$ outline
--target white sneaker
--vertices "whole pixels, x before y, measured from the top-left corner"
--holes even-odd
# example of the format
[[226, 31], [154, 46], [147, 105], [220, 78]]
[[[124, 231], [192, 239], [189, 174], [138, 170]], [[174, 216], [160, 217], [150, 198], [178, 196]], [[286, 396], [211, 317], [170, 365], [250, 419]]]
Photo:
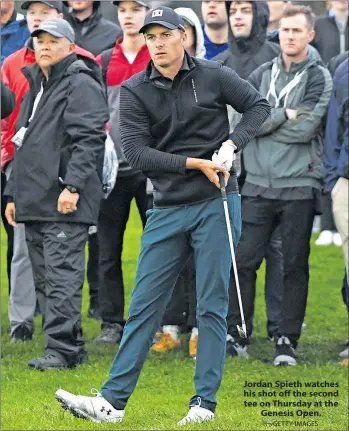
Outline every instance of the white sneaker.
[[116, 410], [108, 401], [103, 398], [99, 392], [93, 389], [91, 391], [92, 394], [97, 395], [94, 397], [90, 397], [75, 395], [59, 388], [55, 394], [56, 398], [61, 404], [63, 408], [70, 411], [75, 416], [84, 419], [88, 419], [96, 423], [107, 422], [114, 423], [118, 423], [122, 422], [125, 412], [124, 410]]
[[342, 240], [340, 234], [337, 232], [333, 234], [333, 244], [339, 247], [343, 246], [342, 245]]
[[183, 426], [187, 424], [189, 424], [205, 422], [214, 420], [214, 413], [207, 409], [198, 406], [195, 406], [191, 407], [188, 413], [182, 420], [177, 423], [177, 426]]
[[333, 232], [328, 230], [325, 230], [321, 232], [318, 238], [315, 242], [315, 245], [322, 246], [327, 246], [332, 244], [333, 242]]
[[295, 349], [293, 347], [289, 339], [285, 335], [278, 338], [276, 345], [276, 349], [274, 361], [274, 366], [284, 366], [288, 365], [293, 366], [297, 365]]

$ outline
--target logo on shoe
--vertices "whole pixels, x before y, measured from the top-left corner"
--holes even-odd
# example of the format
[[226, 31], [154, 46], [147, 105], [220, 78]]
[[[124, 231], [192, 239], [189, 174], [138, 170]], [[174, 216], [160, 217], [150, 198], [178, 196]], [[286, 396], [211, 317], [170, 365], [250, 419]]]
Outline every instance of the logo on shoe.
[[108, 410], [107, 411], [103, 405], [100, 411], [102, 412], [106, 412], [107, 415], [110, 415], [112, 411], [110, 409]]
[[62, 231], [57, 235], [57, 238], [67, 238], [66, 234]]

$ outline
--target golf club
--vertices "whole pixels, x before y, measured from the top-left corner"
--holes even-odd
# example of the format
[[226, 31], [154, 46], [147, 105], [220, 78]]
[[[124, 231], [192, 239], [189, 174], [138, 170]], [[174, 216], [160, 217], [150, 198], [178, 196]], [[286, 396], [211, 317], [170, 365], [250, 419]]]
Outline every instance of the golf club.
[[225, 181], [223, 173], [219, 172], [218, 174], [220, 183], [220, 188], [222, 196], [226, 222], [229, 241], [232, 260], [235, 280], [238, 298], [241, 318], [242, 326], [237, 325], [239, 335], [243, 338], [247, 338], [247, 331], [244, 316], [241, 297], [237, 268], [233, 240], [228, 206], [226, 189], [225, 185]]

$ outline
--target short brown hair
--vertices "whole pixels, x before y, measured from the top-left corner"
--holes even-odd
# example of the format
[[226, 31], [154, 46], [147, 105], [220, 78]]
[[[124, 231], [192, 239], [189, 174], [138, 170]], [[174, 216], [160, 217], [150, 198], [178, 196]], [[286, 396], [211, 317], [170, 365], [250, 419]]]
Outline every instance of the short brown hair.
[[312, 30], [314, 27], [316, 18], [310, 6], [298, 5], [291, 5], [286, 8], [283, 15], [283, 18], [290, 17], [292, 17], [300, 14], [305, 16], [308, 23], [308, 25]]

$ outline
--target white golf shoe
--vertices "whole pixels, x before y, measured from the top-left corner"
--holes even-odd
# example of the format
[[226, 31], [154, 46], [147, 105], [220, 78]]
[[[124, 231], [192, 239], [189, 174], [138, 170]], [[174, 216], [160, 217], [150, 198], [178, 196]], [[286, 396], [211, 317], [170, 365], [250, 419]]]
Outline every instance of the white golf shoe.
[[84, 419], [88, 419], [96, 423], [106, 422], [113, 423], [118, 423], [122, 422], [125, 412], [124, 410], [117, 410], [105, 399], [102, 396], [97, 390], [92, 389], [91, 392], [96, 397], [91, 397], [75, 395], [59, 388], [55, 393], [56, 398], [61, 404], [63, 408], [70, 411], [76, 417]]
[[191, 424], [205, 422], [214, 420], [214, 413], [207, 409], [198, 406], [195, 406], [191, 407], [188, 413], [182, 420], [177, 423], [177, 426], [183, 426], [187, 424]]

